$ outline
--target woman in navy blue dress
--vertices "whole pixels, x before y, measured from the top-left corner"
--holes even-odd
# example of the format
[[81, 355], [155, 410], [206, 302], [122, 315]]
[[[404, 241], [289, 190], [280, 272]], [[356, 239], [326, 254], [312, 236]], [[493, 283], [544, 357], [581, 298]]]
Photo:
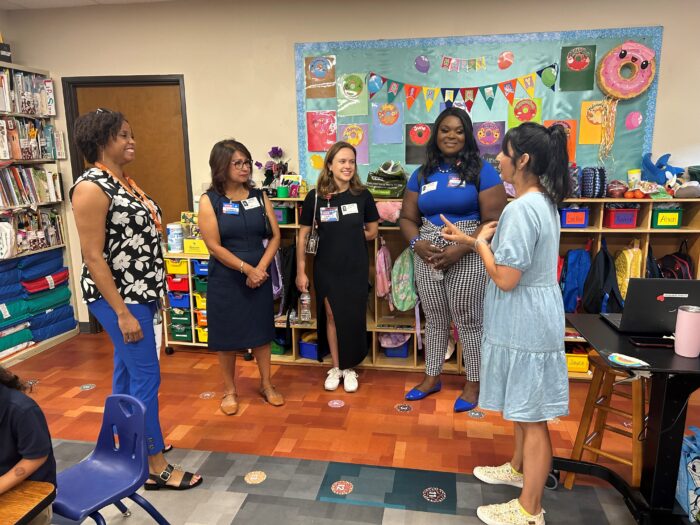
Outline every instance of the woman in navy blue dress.
[[[270, 202], [262, 191], [254, 189], [251, 178], [252, 164], [250, 153], [244, 145], [234, 140], [225, 140], [217, 143], [212, 150], [209, 161], [212, 179], [211, 188], [200, 198], [199, 227], [210, 254], [207, 295], [208, 345], [210, 350], [217, 351], [225, 386], [221, 409], [227, 415], [234, 415], [238, 409], [235, 381], [236, 352], [252, 349], [261, 375], [260, 393], [270, 405], [281, 406], [285, 401], [270, 382], [270, 343], [274, 336], [273, 294], [268, 269], [280, 244], [280, 231]], [[270, 223], [272, 235], [265, 247], [263, 242], [266, 236], [265, 215]]]

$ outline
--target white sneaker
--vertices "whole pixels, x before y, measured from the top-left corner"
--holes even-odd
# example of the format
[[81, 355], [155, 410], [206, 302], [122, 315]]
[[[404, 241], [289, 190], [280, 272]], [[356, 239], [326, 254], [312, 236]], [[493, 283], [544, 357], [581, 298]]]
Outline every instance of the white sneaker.
[[337, 389], [339, 385], [340, 381], [343, 376], [343, 372], [339, 368], [335, 367], [330, 369], [327, 373], [327, 377], [325, 381], [324, 386], [325, 390], [329, 391], [333, 391]]
[[523, 488], [523, 474], [515, 471], [509, 462], [500, 466], [494, 467], [475, 467], [472, 474], [478, 479], [489, 484], [495, 484], [508, 485], [520, 488]]
[[356, 392], [358, 388], [359, 384], [357, 379], [358, 375], [353, 369], [347, 369], [342, 371], [343, 376], [344, 390], [349, 393]]
[[506, 503], [500, 504], [481, 506], [477, 508], [477, 516], [480, 520], [488, 525], [545, 525], [544, 514], [544, 509], [537, 515], [527, 514], [521, 506], [517, 498]]

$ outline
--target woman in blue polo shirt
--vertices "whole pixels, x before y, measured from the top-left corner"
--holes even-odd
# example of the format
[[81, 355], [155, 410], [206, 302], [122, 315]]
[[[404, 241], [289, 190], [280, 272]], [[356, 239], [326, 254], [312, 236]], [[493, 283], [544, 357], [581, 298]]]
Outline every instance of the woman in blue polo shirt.
[[481, 259], [471, 248], [446, 241], [441, 237], [441, 213], [464, 232], [470, 235], [477, 230], [482, 222], [497, 220], [507, 202], [503, 185], [496, 170], [480, 158], [470, 117], [464, 110], [453, 106], [444, 110], [436, 120], [427, 147], [427, 161], [412, 174], [404, 194], [400, 224], [402, 233], [413, 249], [417, 289], [426, 318], [426, 340], [425, 345], [426, 369], [423, 381], [406, 394], [406, 400], [418, 400], [441, 390], [440, 375], [448, 342], [450, 321], [456, 326], [462, 347], [466, 381], [462, 394], [455, 401], [454, 408], [456, 412], [468, 411], [476, 407], [478, 402], [480, 355], [483, 318], [483, 302], [487, 276]]

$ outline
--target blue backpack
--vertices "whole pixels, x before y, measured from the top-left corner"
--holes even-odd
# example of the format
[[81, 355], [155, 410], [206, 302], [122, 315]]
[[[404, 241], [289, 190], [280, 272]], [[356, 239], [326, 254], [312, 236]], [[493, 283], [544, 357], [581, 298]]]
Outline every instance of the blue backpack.
[[565, 311], [568, 313], [573, 313], [579, 310], [583, 295], [584, 285], [591, 266], [591, 257], [590, 253], [591, 245], [591, 241], [588, 241], [585, 249], [574, 249], [567, 252], [565, 257], [560, 280], [560, 284], [562, 292]]

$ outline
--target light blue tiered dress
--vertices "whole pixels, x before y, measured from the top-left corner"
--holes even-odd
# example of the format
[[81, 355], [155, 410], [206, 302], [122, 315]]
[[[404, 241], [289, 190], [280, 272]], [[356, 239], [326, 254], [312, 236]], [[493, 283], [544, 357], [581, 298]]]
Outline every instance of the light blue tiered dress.
[[563, 339], [565, 323], [562, 295], [557, 280], [557, 264], [560, 228], [557, 209], [543, 193], [527, 193], [506, 206], [492, 242], [496, 264], [512, 267], [523, 272], [518, 285], [511, 291], [503, 291], [492, 282], [488, 283], [484, 305], [484, 328], [482, 344], [481, 379], [479, 405], [482, 409], [502, 411], [504, 419], [523, 422], [545, 421], [568, 414], [569, 397], [568, 378]]

